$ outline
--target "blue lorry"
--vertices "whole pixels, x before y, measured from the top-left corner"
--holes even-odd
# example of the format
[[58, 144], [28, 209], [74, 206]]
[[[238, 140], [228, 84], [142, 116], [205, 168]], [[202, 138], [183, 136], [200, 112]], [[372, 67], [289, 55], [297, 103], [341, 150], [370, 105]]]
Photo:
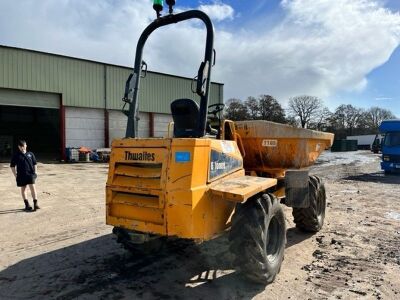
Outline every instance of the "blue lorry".
[[379, 127], [379, 131], [385, 135], [382, 145], [382, 158], [381, 167], [386, 173], [395, 172], [400, 172], [400, 119], [395, 120], [386, 120], [382, 121]]

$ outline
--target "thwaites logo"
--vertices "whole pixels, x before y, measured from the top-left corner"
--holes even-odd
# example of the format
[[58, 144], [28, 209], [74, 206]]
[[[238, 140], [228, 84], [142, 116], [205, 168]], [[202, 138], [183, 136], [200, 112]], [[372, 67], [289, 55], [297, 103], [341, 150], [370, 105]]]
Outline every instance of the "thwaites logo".
[[129, 152], [130, 151], [125, 151], [125, 160], [142, 161], [154, 161], [155, 159], [155, 153], [150, 153], [146, 151], [137, 153]]

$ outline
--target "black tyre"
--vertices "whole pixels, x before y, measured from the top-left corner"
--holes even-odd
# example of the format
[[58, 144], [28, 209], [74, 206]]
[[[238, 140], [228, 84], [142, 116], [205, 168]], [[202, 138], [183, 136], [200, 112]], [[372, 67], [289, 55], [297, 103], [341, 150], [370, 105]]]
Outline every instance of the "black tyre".
[[322, 181], [319, 177], [315, 176], [309, 176], [309, 194], [310, 206], [307, 208], [294, 208], [292, 213], [294, 218], [294, 222], [298, 228], [304, 231], [311, 232], [318, 232], [322, 227], [324, 222], [326, 206], [326, 194], [324, 185]]
[[249, 279], [256, 282], [266, 284], [273, 282], [280, 269], [283, 258], [286, 241], [286, 229], [284, 213], [278, 199], [273, 194], [259, 194], [243, 204], [237, 204], [232, 220], [232, 226], [229, 234], [230, 246], [230, 250], [235, 256], [234, 265], [241, 272]]

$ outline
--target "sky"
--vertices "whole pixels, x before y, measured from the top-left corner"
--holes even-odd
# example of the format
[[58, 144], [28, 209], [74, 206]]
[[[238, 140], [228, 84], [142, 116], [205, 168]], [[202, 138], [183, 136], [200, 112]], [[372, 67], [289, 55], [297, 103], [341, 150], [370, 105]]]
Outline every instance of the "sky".
[[[177, 0], [176, 12], [192, 9], [199, 9], [208, 13], [214, 23], [215, 33], [216, 64], [212, 71], [212, 80], [224, 83], [224, 99], [237, 98], [244, 100], [248, 97], [269, 94], [276, 97], [285, 107], [289, 98], [298, 95], [310, 95], [320, 97], [332, 112], [339, 104], [348, 104], [367, 109], [372, 106], [387, 108], [400, 118], [400, 0], [255, 0], [251, 1], [237, 0]], [[0, 44], [24, 48], [133, 67], [136, 44], [141, 32], [156, 17], [150, 0], [113, 0], [93, 1], [71, 0], [0, 0]], [[149, 39], [144, 50], [144, 58], [150, 70], [190, 77], [195, 77], [204, 53], [205, 35], [204, 27], [200, 22], [190, 21], [157, 30]]]

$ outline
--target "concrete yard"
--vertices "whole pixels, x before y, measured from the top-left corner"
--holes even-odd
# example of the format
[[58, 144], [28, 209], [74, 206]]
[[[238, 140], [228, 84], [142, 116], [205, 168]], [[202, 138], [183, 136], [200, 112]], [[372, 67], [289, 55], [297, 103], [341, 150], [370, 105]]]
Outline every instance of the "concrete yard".
[[285, 207], [287, 223], [287, 242], [284, 263], [274, 283], [265, 287], [249, 283], [232, 270], [231, 256], [228, 250], [228, 240], [225, 236], [199, 245], [177, 241], [173, 248], [147, 257], [135, 257], [117, 244], [111, 232], [112, 228], [105, 224], [105, 187], [108, 165], [92, 163], [61, 164], [39, 163], [37, 186], [41, 210], [30, 213], [22, 211], [23, 203], [7, 163], [0, 164], [0, 299], [180, 299], [355, 299], [400, 299], [400, 175], [384, 175], [379, 166], [379, 156], [365, 150], [351, 153], [324, 153], [310, 172], [325, 179], [328, 204], [325, 225], [318, 234], [305, 234], [294, 228], [290, 209]]

